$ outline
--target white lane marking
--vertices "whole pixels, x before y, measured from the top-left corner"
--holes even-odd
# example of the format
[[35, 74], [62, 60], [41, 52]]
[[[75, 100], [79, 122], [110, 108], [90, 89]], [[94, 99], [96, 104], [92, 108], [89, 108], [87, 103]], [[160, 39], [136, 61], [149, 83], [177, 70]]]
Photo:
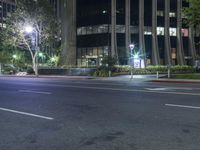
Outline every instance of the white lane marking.
[[39, 91], [27, 90], [19, 90], [19, 92], [28, 93], [42, 94], [44, 94], [49, 95], [53, 93], [48, 92]]
[[194, 90], [192, 88], [188, 88], [174, 87], [161, 87], [157, 88], [145, 88], [146, 90], [155, 91], [160, 91], [173, 90]]
[[181, 105], [169, 104], [165, 104], [165, 106], [172, 107], [178, 107], [183, 108], [196, 109], [200, 109], [200, 107], [194, 106]]
[[17, 113], [15, 114], [20, 114], [28, 116], [40, 118], [48, 120], [53, 120], [54, 118], [43, 116], [30, 113], [18, 111], [10, 109], [5, 108], [1, 108], [0, 106], [0, 110], [8, 112]]
[[169, 88], [145, 88], [146, 90], [155, 91], [163, 91], [171, 89]]

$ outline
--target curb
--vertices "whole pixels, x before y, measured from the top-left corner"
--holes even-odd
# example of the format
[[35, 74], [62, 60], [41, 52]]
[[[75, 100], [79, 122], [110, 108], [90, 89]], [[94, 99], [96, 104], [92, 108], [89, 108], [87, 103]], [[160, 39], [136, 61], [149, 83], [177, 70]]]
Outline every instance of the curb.
[[181, 83], [188, 84], [200, 84], [200, 81], [196, 81], [182, 80], [150, 80], [146, 82], [151, 82], [164, 83], [172, 83], [183, 84]]
[[2, 77], [6, 77], [10, 78], [8, 77], [21, 78], [33, 78], [38, 79], [36, 78], [41, 79], [41, 78], [56, 79], [72, 79], [76, 80], [76, 79], [80, 80], [89, 79], [96, 79], [93, 77], [85, 76], [79, 77], [81, 76], [49, 76], [41, 75], [37, 76], [31, 75], [23, 76], [9, 75], [0, 75], [0, 79]]

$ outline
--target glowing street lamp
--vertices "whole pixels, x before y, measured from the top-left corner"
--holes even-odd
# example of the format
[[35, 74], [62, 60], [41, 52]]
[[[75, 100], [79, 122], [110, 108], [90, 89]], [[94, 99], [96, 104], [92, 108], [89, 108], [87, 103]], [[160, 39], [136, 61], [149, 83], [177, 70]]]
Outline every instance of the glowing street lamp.
[[132, 51], [135, 47], [135, 45], [134, 44], [130, 44], [129, 46]]
[[51, 59], [51, 62], [55, 62], [56, 60], [55, 56], [54, 58], [53, 56]]
[[33, 31], [33, 27], [31, 26], [26, 26], [25, 29], [26, 33], [32, 33]]
[[133, 56], [134, 59], [139, 59], [139, 54], [137, 53], [136, 52]]
[[42, 57], [44, 56], [42, 52], [39, 52], [38, 56], [39, 54], [39, 57], [43, 58]]
[[17, 55], [15, 54], [13, 55], [12, 56], [13, 59], [17, 59]]

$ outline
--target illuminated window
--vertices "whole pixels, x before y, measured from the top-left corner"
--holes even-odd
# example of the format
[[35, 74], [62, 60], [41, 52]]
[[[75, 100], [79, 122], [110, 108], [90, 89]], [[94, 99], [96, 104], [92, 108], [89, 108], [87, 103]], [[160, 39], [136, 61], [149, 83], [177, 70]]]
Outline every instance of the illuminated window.
[[182, 35], [182, 36], [187, 37], [189, 36], [189, 32], [188, 29], [181, 29]]
[[159, 16], [163, 17], [164, 16], [164, 12], [160, 10], [157, 11], [157, 16]]
[[176, 28], [171, 28], [169, 29], [170, 35], [171, 36], [176, 36], [177, 35]]
[[123, 25], [117, 25], [116, 28], [116, 32], [119, 33], [125, 33], [125, 26]]
[[152, 35], [152, 28], [150, 27], [145, 27], [144, 30], [144, 35]]
[[152, 32], [146, 31], [145, 30], [144, 35], [152, 35]]
[[176, 13], [174, 12], [170, 12], [169, 15], [169, 17], [176, 17]]
[[164, 35], [164, 27], [157, 27], [157, 35]]
[[6, 24], [4, 23], [0, 23], [0, 27], [6, 28]]

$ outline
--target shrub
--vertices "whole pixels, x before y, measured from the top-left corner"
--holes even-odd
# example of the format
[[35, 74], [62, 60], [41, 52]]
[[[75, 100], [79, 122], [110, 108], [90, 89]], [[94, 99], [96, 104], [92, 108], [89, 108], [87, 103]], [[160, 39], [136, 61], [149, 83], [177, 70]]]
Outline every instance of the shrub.
[[18, 71], [17, 70], [13, 65], [3, 65], [2, 73], [3, 72], [5, 74], [14, 74]]
[[34, 71], [32, 67], [27, 68], [27, 72], [26, 70], [27, 74], [34, 74]]
[[100, 77], [108, 77], [109, 75], [109, 70], [105, 69], [97, 69], [93, 74], [93, 76]]

